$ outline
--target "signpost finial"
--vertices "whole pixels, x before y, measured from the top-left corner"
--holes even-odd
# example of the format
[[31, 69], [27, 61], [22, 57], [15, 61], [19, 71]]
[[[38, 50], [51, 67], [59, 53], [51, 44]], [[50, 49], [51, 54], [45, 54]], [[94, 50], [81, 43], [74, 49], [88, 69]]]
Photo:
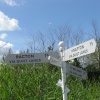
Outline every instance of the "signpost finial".
[[60, 46], [58, 47], [64, 47], [65, 46], [64, 41], [60, 41], [58, 45]]

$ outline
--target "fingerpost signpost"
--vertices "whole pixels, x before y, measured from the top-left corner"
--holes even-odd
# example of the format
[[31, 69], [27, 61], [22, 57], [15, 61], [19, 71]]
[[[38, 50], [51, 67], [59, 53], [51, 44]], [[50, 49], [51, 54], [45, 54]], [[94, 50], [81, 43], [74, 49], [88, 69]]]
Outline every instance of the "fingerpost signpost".
[[30, 53], [14, 54], [8, 54], [6, 57], [5, 61], [9, 64], [30, 64], [41, 63], [45, 63], [50, 62], [50, 64], [57, 66], [61, 68], [61, 73], [62, 79], [59, 79], [58, 83], [56, 85], [60, 86], [62, 89], [63, 100], [68, 100], [68, 96], [67, 95], [69, 92], [70, 91], [66, 85], [67, 85], [66, 74], [66, 73], [77, 77], [82, 79], [86, 79], [87, 77], [87, 72], [82, 69], [74, 66], [68, 63], [66, 63], [66, 61], [71, 60], [75, 58], [76, 58], [87, 55], [88, 54], [95, 52], [96, 47], [96, 43], [94, 39], [92, 39], [88, 41], [71, 48], [70, 48], [66, 50], [64, 50], [64, 43], [63, 41], [59, 42], [59, 54], [58, 52], [54, 52], [40, 53]]
[[63, 100], [68, 100], [67, 94], [68, 94], [70, 90], [68, 89], [66, 85], [67, 83], [66, 77], [66, 73], [67, 73], [82, 79], [86, 79], [87, 78], [87, 74], [86, 71], [85, 71], [82, 69], [74, 66], [70, 64], [65, 62], [65, 61], [72, 60], [72, 59], [87, 55], [87, 54], [91, 54], [91, 53], [95, 52], [96, 47], [96, 43], [94, 39], [92, 39], [88, 41], [78, 45], [74, 47], [70, 48], [66, 50], [64, 50], [64, 43], [63, 41], [59, 42], [59, 46], [60, 58], [59, 60], [52, 57], [49, 57], [50, 63], [59, 67], [61, 67], [61, 69], [62, 81], [60, 78], [57, 84], [56, 85], [60, 86], [62, 88]]

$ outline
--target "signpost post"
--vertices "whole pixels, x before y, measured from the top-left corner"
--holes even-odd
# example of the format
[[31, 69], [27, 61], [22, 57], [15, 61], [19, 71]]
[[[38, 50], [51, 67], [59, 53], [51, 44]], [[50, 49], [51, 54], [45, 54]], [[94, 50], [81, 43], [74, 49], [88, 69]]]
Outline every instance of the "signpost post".
[[62, 82], [62, 87], [61, 85], [62, 88], [63, 100], [67, 100], [67, 92], [66, 88], [67, 90], [66, 85], [66, 74], [65, 69], [66, 71], [66, 66], [63, 65], [64, 52], [63, 54], [64, 50], [64, 42], [62, 41], [60, 42], [59, 43], [59, 51], [61, 56], [60, 60], [61, 58], [61, 64], [62, 64], [61, 68]]

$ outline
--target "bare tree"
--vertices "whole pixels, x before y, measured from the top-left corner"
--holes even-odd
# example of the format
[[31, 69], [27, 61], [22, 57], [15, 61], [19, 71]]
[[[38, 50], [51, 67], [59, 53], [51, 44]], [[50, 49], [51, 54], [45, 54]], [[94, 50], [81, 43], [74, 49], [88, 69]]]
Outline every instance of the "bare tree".
[[57, 45], [60, 41], [64, 41], [65, 43], [66, 48], [69, 48], [70, 47], [71, 37], [71, 32], [72, 34], [71, 30], [72, 32], [71, 27], [68, 23], [67, 25], [60, 27], [54, 28], [50, 28], [48, 34], [49, 32], [48, 37], [49, 35], [49, 40], [51, 45], [54, 44], [54, 48], [56, 44]]
[[100, 69], [100, 33], [98, 27], [98, 25], [96, 21], [92, 21], [93, 30], [94, 38], [96, 39], [97, 45], [97, 58], [98, 66]]
[[29, 40], [26, 41], [26, 43], [28, 47], [28, 51], [32, 52], [30, 53], [36, 52], [36, 40], [37, 38], [35, 34], [33, 34], [35, 33], [31, 34]]
[[92, 31], [90, 36], [96, 40], [97, 46], [96, 52], [90, 55], [90, 58], [95, 65], [96, 67], [100, 69], [100, 33], [99, 29], [98, 24], [97, 22], [93, 20], [92, 23]]
[[93, 20], [92, 23], [93, 31], [92, 32], [93, 36], [96, 40], [98, 42], [100, 38], [100, 34], [98, 26], [98, 23], [97, 22]]
[[46, 52], [47, 50], [47, 38], [45, 33], [45, 35], [41, 32], [39, 32], [37, 36], [38, 37], [37, 40], [38, 38], [37, 44], [38, 42], [38, 46], [37, 51], [42, 52]]
[[72, 29], [71, 25], [69, 24], [66, 25], [54, 28], [49, 28], [48, 33], [47, 35], [47, 33], [45, 34], [41, 32], [40, 32], [36, 35], [32, 34], [34, 35], [31, 35], [31, 41], [27, 42], [28, 47], [31, 49], [31, 53], [32, 51], [33, 50], [39, 52], [54, 51], [58, 50], [58, 46], [57, 46], [60, 41], [64, 41], [65, 45], [65, 49], [67, 49], [73, 45], [79, 44], [82, 40], [83, 38], [83, 31], [81, 29], [76, 32], [73, 32]]
[[71, 40], [72, 38], [71, 43], [72, 41], [71, 45], [74, 46], [72, 45], [77, 45], [82, 42], [83, 42], [83, 41], [85, 37], [85, 32], [80, 28], [79, 28], [74, 32], [73, 32], [72, 36]]
[[61, 27], [53, 28], [51, 29], [50, 27], [49, 32], [49, 40], [51, 41], [51, 45], [52, 43], [57, 44], [61, 41], [64, 41], [65, 45], [65, 49], [69, 49], [68, 48], [76, 45], [82, 42], [83, 42], [85, 35], [84, 31], [80, 28], [76, 29], [78, 30], [74, 32], [72, 29], [71, 25], [68, 23], [68, 24]]

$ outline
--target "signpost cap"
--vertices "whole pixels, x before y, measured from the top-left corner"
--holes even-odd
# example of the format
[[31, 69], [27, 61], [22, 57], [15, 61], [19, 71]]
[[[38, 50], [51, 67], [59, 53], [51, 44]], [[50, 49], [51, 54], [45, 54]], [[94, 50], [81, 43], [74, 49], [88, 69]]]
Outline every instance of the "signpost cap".
[[61, 47], [64, 47], [64, 41], [60, 41], [58, 45]]

